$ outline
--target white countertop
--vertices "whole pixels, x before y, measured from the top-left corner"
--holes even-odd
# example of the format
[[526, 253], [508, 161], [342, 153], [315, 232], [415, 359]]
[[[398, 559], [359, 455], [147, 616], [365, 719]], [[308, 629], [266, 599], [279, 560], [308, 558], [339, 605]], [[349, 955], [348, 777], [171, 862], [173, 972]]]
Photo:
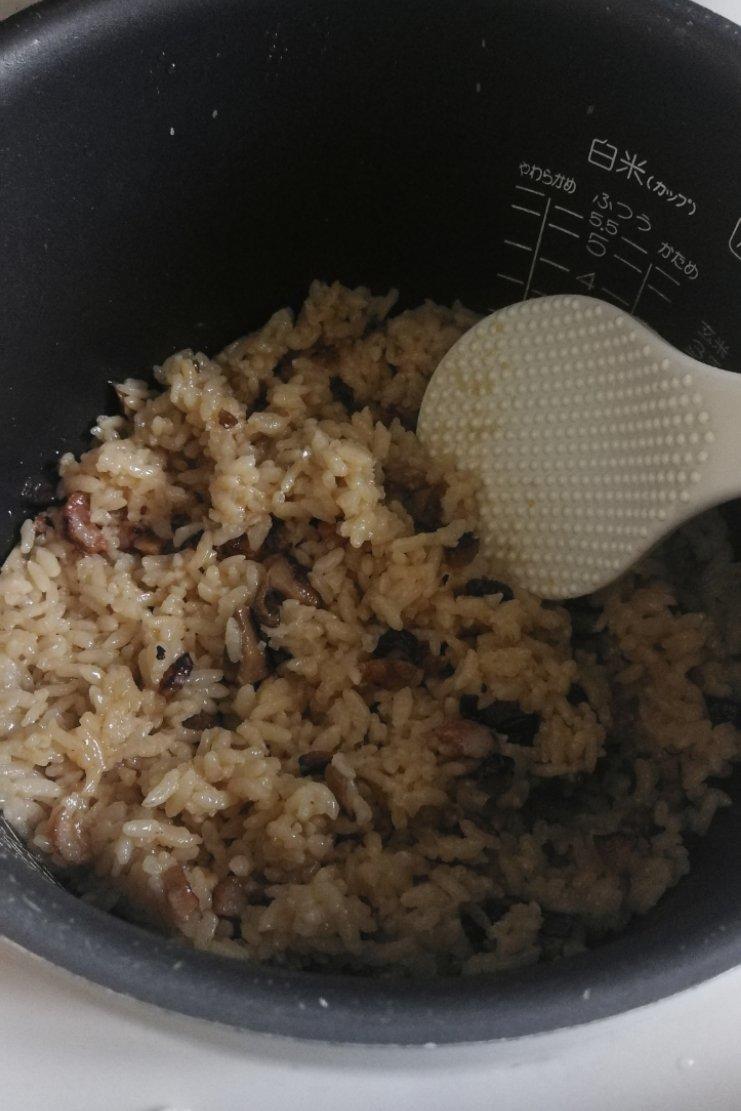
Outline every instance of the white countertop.
[[[377, 1111], [382, 1108], [435, 1111], [639, 1111], [737, 1111], [741, 1106], [741, 968], [659, 1004], [586, 1027], [500, 1044], [423, 1050], [339, 1048], [298, 1043], [245, 1034], [173, 1016], [112, 995], [67, 975], [6, 943], [0, 942], [0, 1107], [5, 1111], [249, 1111]], [[714, 0], [706, 5], [741, 24], [741, 0]], [[0, 0], [0, 19], [23, 5], [23, 0]]]
[[0, 1105], [8, 1111], [219, 1111], [394, 1111], [403, 1108], [413, 1111], [671, 1111], [737, 1111], [741, 1103], [741, 1058], [738, 1033], [741, 1016], [741, 968], [659, 1004], [590, 1026], [506, 1043], [431, 1049], [389, 1049], [322, 1046], [246, 1034], [172, 1016], [98, 990], [8, 946], [0, 948], [2, 995], [0, 999]]

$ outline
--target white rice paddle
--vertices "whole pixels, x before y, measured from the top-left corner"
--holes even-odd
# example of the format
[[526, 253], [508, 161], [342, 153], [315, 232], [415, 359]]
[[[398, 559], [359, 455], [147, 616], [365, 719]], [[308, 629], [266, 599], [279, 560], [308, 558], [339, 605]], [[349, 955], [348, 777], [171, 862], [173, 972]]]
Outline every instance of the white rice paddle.
[[680, 352], [619, 308], [585, 296], [551, 296], [516, 304], [488, 316], [461, 337], [439, 364], [424, 395], [417, 433], [436, 457], [448, 457], [479, 479], [480, 541], [493, 569], [546, 599], [565, 599], [593, 591], [613, 581], [676, 526], [709, 507], [741, 493], [741, 375], [710, 367]]

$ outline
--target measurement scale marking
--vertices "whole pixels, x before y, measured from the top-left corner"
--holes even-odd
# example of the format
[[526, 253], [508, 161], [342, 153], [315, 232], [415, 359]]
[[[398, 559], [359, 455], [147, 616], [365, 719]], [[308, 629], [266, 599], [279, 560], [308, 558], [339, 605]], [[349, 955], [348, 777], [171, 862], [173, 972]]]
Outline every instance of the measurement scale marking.
[[648, 284], [646, 288], [650, 290], [665, 301], [671, 304], [671, 300], [668, 296], [651, 284]]
[[527, 299], [529, 292], [538, 258], [538, 256], [546, 226], [551, 203], [551, 199], [549, 196], [546, 200], [545, 208], [543, 213], [537, 240], [533, 253], [531, 264], [527, 279], [525, 286], [524, 299]]
[[670, 281], [674, 283], [675, 285], [680, 286], [680, 281], [675, 278], [660, 267], [657, 264], [654, 268], [661, 274]]
[[576, 238], [580, 238], [579, 233], [563, 227], [555, 223], [549, 222], [548, 225], [549, 228], [565, 234], [572, 237]]
[[542, 255], [540, 260], [542, 264], [546, 264], [566, 273], [570, 273], [571, 272], [570, 268], [552, 260], [543, 256]]
[[642, 272], [641, 268], [637, 266], [633, 263], [621, 256], [615, 253], [614, 258], [636, 272], [640, 274]]
[[563, 206], [556, 204], [554, 206], [554, 210], [564, 213], [573, 217], [582, 221], [584, 218], [583, 214], [578, 213]]
[[631, 313], [635, 313], [638, 304], [642, 295], [652, 269], [652, 265], [650, 262], [647, 267], [641, 283], [633, 303], [630, 309]]
[[621, 236], [622, 241], [640, 252], [646, 256], [649, 252], [644, 248], [636, 243], [625, 236]]
[[625, 299], [619, 295], [610, 290], [605, 287], [600, 287], [600, 291], [609, 297], [628, 308], [629, 302]]

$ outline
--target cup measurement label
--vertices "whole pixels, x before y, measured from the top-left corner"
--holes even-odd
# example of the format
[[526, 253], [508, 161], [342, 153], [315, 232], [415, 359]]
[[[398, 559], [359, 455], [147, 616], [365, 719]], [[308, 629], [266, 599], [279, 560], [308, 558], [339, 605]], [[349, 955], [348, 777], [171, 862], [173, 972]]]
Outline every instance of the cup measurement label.
[[[586, 162], [605, 171], [605, 188], [591, 188], [585, 200], [583, 183], [560, 167], [555, 169], [543, 161], [523, 160], [517, 165], [518, 177], [509, 207], [509, 219], [497, 276], [519, 299], [565, 292], [583, 292], [611, 301], [635, 316], [679, 304], [701, 277], [701, 267], [682, 242], [682, 231], [671, 232], [656, 226], [656, 216], [645, 211], [649, 192], [688, 219], [698, 210], [694, 200], [670, 188], [651, 171], [648, 161], [605, 140], [592, 140]], [[727, 365], [731, 355], [730, 347], [714, 323], [703, 319], [685, 348], [687, 352], [717, 366]], [[727, 243], [732, 253], [741, 259], [741, 219]], [[629, 201], [620, 185], [631, 181], [635, 184]]]
[[[595, 194], [588, 209], [580, 212], [574, 205], [533, 186], [515, 185], [516, 198], [510, 204], [516, 234], [504, 239], [508, 267], [497, 274], [500, 279], [521, 289], [521, 299], [563, 290], [563, 280], [566, 275], [585, 291], [610, 300], [634, 314], [644, 296], [653, 296], [671, 305], [676, 290], [690, 278], [659, 253], [664, 243], [657, 246], [652, 221], [647, 214], [606, 192]], [[561, 275], [555, 289], [547, 277]], [[580, 264], [574, 265], [575, 247]], [[687, 262], [679, 251], [677, 257]]]

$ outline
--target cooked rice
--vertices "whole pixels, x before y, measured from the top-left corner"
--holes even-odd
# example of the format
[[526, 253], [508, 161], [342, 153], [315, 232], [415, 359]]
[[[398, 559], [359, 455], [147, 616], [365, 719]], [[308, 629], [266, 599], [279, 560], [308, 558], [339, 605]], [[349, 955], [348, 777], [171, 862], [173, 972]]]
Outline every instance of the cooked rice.
[[597, 598], [564, 606], [544, 603], [513, 585], [483, 581], [493, 574], [476, 553], [476, 491], [467, 477], [427, 458], [412, 430], [424, 388], [439, 359], [476, 317], [461, 307], [424, 306], [389, 318], [395, 297], [315, 283], [297, 319], [282, 309], [262, 330], [232, 344], [214, 360], [185, 350], [155, 370], [156, 386], [131, 378], [117, 388], [123, 414], [98, 418], [92, 451], [60, 460], [60, 496], [67, 503], [25, 523], [0, 575], [0, 798], [6, 817], [82, 891], [127, 914], [138, 912], [204, 948], [304, 967], [482, 973], [573, 952], [649, 909], [687, 871], [686, 833], [703, 832], [727, 798], [714, 782], [729, 772], [740, 746], [732, 703], [741, 624], [731, 622], [741, 587], [721, 521], [715, 514], [685, 529], [640, 568]]

